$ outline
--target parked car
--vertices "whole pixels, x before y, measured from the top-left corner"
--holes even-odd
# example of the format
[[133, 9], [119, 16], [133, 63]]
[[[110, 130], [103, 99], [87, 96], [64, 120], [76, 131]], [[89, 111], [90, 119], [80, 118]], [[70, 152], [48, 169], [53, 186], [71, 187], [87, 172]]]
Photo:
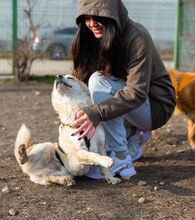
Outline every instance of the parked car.
[[70, 57], [70, 48], [72, 41], [77, 29], [76, 27], [68, 27], [64, 28], [55, 29], [51, 28], [48, 28], [39, 32], [34, 38], [32, 47], [34, 52], [40, 53], [50, 59], [58, 60], [62, 60], [69, 59]]

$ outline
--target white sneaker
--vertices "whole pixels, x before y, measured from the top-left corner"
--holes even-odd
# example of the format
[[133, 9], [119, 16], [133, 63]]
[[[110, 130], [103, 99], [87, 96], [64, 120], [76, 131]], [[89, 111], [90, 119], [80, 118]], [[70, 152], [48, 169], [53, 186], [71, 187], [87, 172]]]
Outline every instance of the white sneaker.
[[[121, 160], [118, 158], [116, 156], [114, 152], [111, 152], [110, 156], [113, 160], [114, 162], [111, 168], [109, 168], [113, 176], [114, 176], [117, 174], [121, 175], [120, 176], [125, 178], [126, 177], [128, 178], [136, 174], [136, 172], [133, 166], [132, 167], [131, 156], [129, 155], [127, 155], [127, 158], [123, 160]], [[97, 166], [91, 166], [87, 174], [85, 174], [86, 177], [99, 180], [100, 179], [105, 179], [105, 178], [101, 173], [100, 168]]]
[[142, 144], [147, 141], [150, 137], [151, 135], [151, 131], [146, 131], [148, 132], [140, 132], [140, 139], [139, 143], [133, 144], [132, 143], [129, 147], [129, 154], [131, 155], [132, 161], [138, 160], [139, 159], [143, 156], [144, 152], [144, 148], [143, 148]]
[[111, 168], [110, 169], [111, 172], [115, 175], [119, 173], [122, 169], [127, 168], [129, 158], [127, 158], [123, 160], [120, 159], [116, 157], [116, 154], [112, 151], [110, 155], [110, 156], [113, 160], [113, 164]]
[[106, 179], [105, 178], [101, 173], [100, 168], [98, 166], [92, 165], [94, 166], [91, 166], [89, 170], [85, 175], [85, 176], [89, 178], [98, 180], [102, 179]]
[[137, 150], [136, 154], [131, 155], [132, 159], [132, 161], [135, 161], [139, 159], [143, 156], [144, 152], [144, 148], [141, 146], [140, 145], [137, 149]]
[[112, 167], [110, 169], [113, 175], [113, 176], [117, 174], [119, 174], [121, 177], [130, 178], [130, 177], [135, 175], [136, 174], [136, 170], [134, 168], [132, 164], [132, 160], [130, 155], [127, 155], [126, 159], [122, 160], [116, 157], [114, 152], [112, 152], [110, 156], [113, 159], [114, 163]]
[[126, 179], [128, 179], [133, 176], [136, 175], [136, 171], [134, 167], [133, 166], [129, 164], [127, 168], [120, 171], [119, 175], [123, 178]]

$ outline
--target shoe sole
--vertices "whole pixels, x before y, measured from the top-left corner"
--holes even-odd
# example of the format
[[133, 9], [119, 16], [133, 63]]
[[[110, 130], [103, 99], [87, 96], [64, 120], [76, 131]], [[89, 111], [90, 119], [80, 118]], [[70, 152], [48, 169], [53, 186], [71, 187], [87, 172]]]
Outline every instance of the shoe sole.
[[[93, 173], [88, 172], [88, 173], [84, 175], [89, 178], [98, 180], [103, 179], [105, 179], [104, 175], [103, 177], [99, 172], [91, 172]], [[115, 177], [115, 175], [120, 173], [123, 169], [127, 168], [127, 166], [128, 165], [125, 164], [121, 165], [122, 166], [116, 168], [116, 169], [111, 172], [113, 177], [114, 175]]]
[[134, 168], [135, 167], [133, 167], [125, 169], [128, 170], [128, 175], [123, 175], [125, 174], [121, 173], [125, 171], [123, 170], [118, 174], [120, 175], [122, 179], [131, 179], [129, 178], [135, 175], [136, 175], [137, 172], [136, 171]]

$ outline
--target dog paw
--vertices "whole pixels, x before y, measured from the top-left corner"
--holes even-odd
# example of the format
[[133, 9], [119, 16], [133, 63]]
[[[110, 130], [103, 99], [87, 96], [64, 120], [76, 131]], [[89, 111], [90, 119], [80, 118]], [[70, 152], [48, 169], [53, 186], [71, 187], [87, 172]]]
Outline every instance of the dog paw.
[[20, 145], [18, 150], [19, 158], [18, 158], [21, 164], [23, 164], [27, 162], [28, 161], [28, 157], [26, 151], [26, 147], [23, 143], [22, 145]]
[[191, 149], [195, 151], [195, 145], [192, 145], [191, 143]]
[[121, 181], [122, 180], [116, 177], [110, 177], [106, 179], [107, 182], [114, 185], [120, 183]]
[[102, 156], [102, 158], [101, 162], [100, 162], [103, 167], [110, 168], [113, 164], [113, 159], [107, 156]]
[[76, 182], [72, 179], [64, 179], [64, 184], [62, 185], [71, 186], [76, 184]]
[[69, 177], [59, 176], [47, 176], [46, 175], [45, 180], [47, 183], [47, 185], [52, 184], [58, 184], [66, 186], [71, 186], [76, 184], [76, 183], [73, 179]]

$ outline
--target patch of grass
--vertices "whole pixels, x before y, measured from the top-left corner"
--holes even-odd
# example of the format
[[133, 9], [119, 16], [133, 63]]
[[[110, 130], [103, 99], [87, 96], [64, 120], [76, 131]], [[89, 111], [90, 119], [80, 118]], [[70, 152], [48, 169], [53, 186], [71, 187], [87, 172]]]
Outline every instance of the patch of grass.
[[31, 80], [43, 83], [52, 84], [54, 83], [55, 76], [49, 75], [45, 75], [47, 76], [33, 76], [32, 75]]
[[12, 74], [0, 74], [0, 80], [9, 80], [9, 79], [13, 80], [14, 79], [14, 75]]
[[3, 59], [11, 59], [13, 55], [14, 54], [10, 51], [6, 51], [8, 52], [1, 52], [0, 54], [0, 58]]
[[[37, 81], [35, 82], [45, 83], [51, 85], [54, 83], [55, 77], [55, 76], [50, 75], [40, 76], [36, 76], [32, 75], [34, 76], [31, 75], [28, 81]], [[10, 74], [0, 74], [0, 80], [3, 81], [11, 81], [15, 80], [14, 75]], [[23, 82], [25, 82], [24, 80]]]
[[160, 51], [160, 55], [162, 59], [162, 60], [169, 61], [173, 60], [173, 50], [163, 50], [165, 51]]

